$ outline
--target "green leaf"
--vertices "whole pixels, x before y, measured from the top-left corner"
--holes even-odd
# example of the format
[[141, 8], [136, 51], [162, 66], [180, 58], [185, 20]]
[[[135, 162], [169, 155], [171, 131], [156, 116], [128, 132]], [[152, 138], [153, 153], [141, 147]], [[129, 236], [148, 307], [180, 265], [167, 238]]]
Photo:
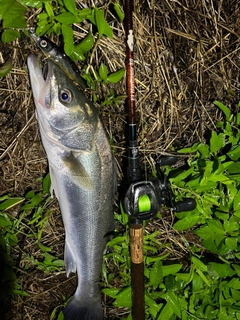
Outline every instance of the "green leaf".
[[240, 210], [236, 210], [238, 211], [234, 211], [234, 216], [238, 217], [239, 219], [240, 217]]
[[201, 143], [200, 143], [197, 148], [197, 150], [201, 153], [203, 157], [208, 157], [209, 155], [209, 146], [207, 144]]
[[4, 30], [2, 34], [2, 42], [4, 43], [11, 42], [17, 38], [20, 38], [20, 33], [18, 31], [14, 30]]
[[146, 304], [149, 308], [149, 312], [152, 317], [154, 317], [155, 320], [157, 314], [159, 310], [159, 306], [154, 300], [149, 297], [150, 296], [145, 295], [145, 302]]
[[238, 145], [239, 146], [234, 146], [227, 154], [231, 160], [235, 161], [239, 159], [240, 157], [240, 146]]
[[236, 272], [227, 264], [226, 263], [222, 264], [220, 263], [210, 262], [209, 264], [212, 270], [213, 270], [217, 273], [220, 278], [232, 277]]
[[211, 230], [217, 234], [224, 235], [225, 233], [223, 226], [221, 222], [217, 220], [208, 220], [207, 223]]
[[[80, 22], [86, 19], [89, 19], [94, 25], [95, 23], [94, 14], [94, 10], [92, 10], [89, 8], [85, 8], [81, 10], [77, 10], [78, 23], [79, 22]], [[89, 18], [90, 16], [90, 20]]]
[[236, 278], [231, 279], [228, 283], [227, 286], [232, 289], [240, 290], [240, 279]]
[[218, 201], [218, 197], [216, 200], [213, 196], [210, 196], [206, 194], [204, 194], [203, 198], [204, 202], [202, 202], [206, 205], [214, 205], [218, 206], [219, 205]]
[[102, 292], [107, 295], [111, 297], [112, 298], [116, 298], [118, 294], [120, 291], [120, 289], [116, 288], [105, 288], [101, 290], [103, 291]]
[[231, 221], [227, 220], [229, 221], [224, 221], [224, 228], [226, 232], [231, 233], [235, 231], [238, 231], [239, 229], [239, 223], [234, 221]]
[[120, 22], [123, 22], [124, 18], [124, 16], [125, 16], [123, 11], [119, 3], [120, 2], [116, 2], [114, 5], [114, 10], [116, 11], [118, 18]]
[[168, 265], [162, 266], [163, 277], [165, 277], [171, 274], [175, 274], [182, 268], [182, 264], [171, 264], [173, 265]]
[[196, 143], [192, 146], [187, 148], [183, 148], [179, 150], [178, 149], [178, 153], [192, 153], [197, 151], [198, 149], [199, 143]]
[[12, 62], [13, 61], [9, 60], [3, 64], [0, 68], [0, 78], [1, 78], [8, 74], [12, 69]]
[[17, 235], [13, 233], [14, 234], [7, 233], [5, 239], [6, 237], [6, 239], [8, 243], [11, 247], [15, 246], [18, 242], [18, 240]]
[[224, 113], [226, 117], [226, 121], [229, 121], [230, 120], [231, 112], [224, 104], [218, 101], [214, 101], [213, 103]]
[[161, 312], [158, 318], [159, 320], [162, 319], [166, 320], [170, 320], [173, 314], [173, 310], [171, 304], [172, 303], [169, 303], [165, 304], [165, 305], [161, 311]]
[[107, 77], [107, 81], [111, 83], [116, 83], [120, 81], [124, 75], [125, 73], [125, 69], [121, 69], [117, 71], [113, 73], [112, 73]]
[[196, 271], [199, 275], [201, 278], [209, 288], [211, 285], [209, 281], [200, 269], [197, 268]]
[[235, 121], [238, 126], [240, 125], [240, 114], [239, 111], [235, 117]]
[[24, 199], [19, 197], [20, 198], [11, 198], [6, 200], [0, 204], [0, 211], [8, 210], [9, 209], [21, 203]]
[[162, 262], [160, 261], [156, 261], [153, 268], [151, 268], [149, 276], [150, 285], [154, 287], [155, 288], [160, 284], [163, 278]]
[[199, 269], [203, 271], [207, 271], [207, 267], [202, 261], [197, 258], [193, 256], [191, 258], [192, 263]]
[[72, 13], [68, 12], [64, 12], [56, 16], [55, 17], [56, 20], [64, 24], [72, 24], [76, 22], [76, 18]]
[[77, 11], [76, 8], [76, 4], [75, 0], [63, 0], [63, 2], [68, 11], [74, 15], [76, 15]]
[[74, 46], [74, 50], [71, 55], [71, 59], [76, 63], [79, 61], [83, 61], [85, 60], [85, 56], [82, 50], [80, 50], [82, 49], [76, 46]]
[[131, 287], [126, 287], [128, 288], [124, 289], [121, 291], [119, 293], [116, 297], [116, 299], [113, 304], [114, 306], [119, 307], [125, 307], [130, 308], [132, 304], [132, 298], [131, 300], [132, 294]]
[[91, 30], [86, 37], [77, 45], [76, 44], [75, 49], [76, 51], [79, 47], [83, 53], [89, 52], [92, 48], [94, 44], [94, 39], [92, 35]]
[[239, 238], [233, 237], [229, 237], [225, 239], [225, 243], [228, 248], [232, 250], [237, 250], [238, 246], [237, 247], [238, 239]]
[[53, 8], [51, 4], [52, 3], [46, 2], [45, 5], [45, 9], [49, 17], [53, 18], [54, 17], [54, 13]]
[[194, 167], [190, 167], [189, 169], [182, 172], [177, 176], [173, 178], [172, 178], [169, 180], [173, 183], [176, 183], [185, 179], [193, 173], [195, 168]]
[[180, 231], [186, 230], [192, 227], [197, 223], [198, 223], [199, 219], [200, 219], [199, 215], [193, 215], [189, 214], [189, 215], [182, 219], [176, 222], [173, 226], [174, 229]]
[[0, 212], [0, 228], [6, 228], [7, 226], [11, 226], [12, 224], [12, 223], [9, 218], [6, 214], [1, 214]]
[[[179, 302], [177, 297], [174, 292], [169, 291], [165, 294], [161, 295], [161, 297], [167, 301], [167, 305], [168, 303], [176, 316], [177, 315], [180, 319], [181, 315], [181, 310]], [[164, 319], [166, 318], [162, 318], [160, 319]]]
[[2, 24], [3, 28], [24, 28], [26, 27], [26, 23], [25, 19], [24, 14], [27, 9], [27, 8], [17, 1], [15, 0], [11, 0], [5, 1], [7, 0], [0, 0], [0, 20], [4, 20]]
[[43, 182], [42, 186], [43, 184], [43, 193], [48, 193], [50, 192], [51, 182], [50, 175], [49, 173], [44, 177]]
[[48, 1], [50, 0], [18, 0], [20, 3], [28, 7], [33, 7], [38, 8], [42, 7], [43, 3]]
[[103, 34], [111, 38], [113, 37], [113, 33], [111, 28], [107, 22], [106, 21], [104, 15], [104, 11], [99, 9], [95, 7], [94, 10], [96, 23], [99, 35], [99, 38], [101, 38]]
[[45, 252], [49, 252], [53, 249], [50, 247], [48, 247], [42, 244], [38, 241], [37, 242], [37, 243], [39, 247], [41, 250], [41, 251]]
[[62, 32], [64, 40], [64, 49], [65, 53], [69, 56], [71, 56], [74, 50], [73, 37], [73, 30], [69, 25], [65, 24], [63, 24], [62, 27]]
[[106, 65], [102, 63], [101, 64], [99, 68], [99, 74], [101, 78], [101, 79], [105, 81], [107, 78], [108, 73], [108, 69]]
[[220, 149], [224, 147], [225, 143], [225, 137], [224, 133], [217, 134], [215, 131], [212, 131], [212, 134], [210, 140], [210, 152], [216, 154], [217, 154]]
[[214, 233], [210, 227], [208, 226], [203, 226], [205, 227], [201, 227], [199, 230], [195, 231], [196, 236], [197, 235], [201, 238], [205, 240], [209, 240], [213, 238], [214, 238]]
[[201, 290], [203, 286], [204, 283], [201, 277], [195, 273], [194, 272], [192, 283], [192, 288], [194, 292], [197, 292]]
[[36, 34], [39, 36], [41, 36], [50, 30], [53, 25], [53, 23], [47, 23], [47, 21], [42, 21], [43, 23], [40, 27], [40, 24], [36, 29]]

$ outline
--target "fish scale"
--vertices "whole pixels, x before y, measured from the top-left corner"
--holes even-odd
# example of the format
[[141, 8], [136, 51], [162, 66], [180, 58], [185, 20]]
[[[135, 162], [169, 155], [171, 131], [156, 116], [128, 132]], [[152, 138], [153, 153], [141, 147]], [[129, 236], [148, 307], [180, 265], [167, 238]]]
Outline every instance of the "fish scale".
[[99, 286], [103, 252], [107, 242], [109, 233], [113, 231], [114, 226], [113, 211], [114, 170], [113, 159], [108, 139], [94, 104], [85, 97], [83, 91], [79, 90], [65, 72], [53, 60], [48, 60], [47, 74], [43, 74], [36, 56], [31, 53], [27, 60], [31, 83], [42, 142], [47, 155], [51, 180], [51, 188], [58, 200], [63, 220], [65, 231], [65, 248], [64, 257], [67, 276], [72, 272], [77, 271], [78, 279], [78, 284], [75, 294], [63, 311], [65, 320], [102, 320], [103, 316]]

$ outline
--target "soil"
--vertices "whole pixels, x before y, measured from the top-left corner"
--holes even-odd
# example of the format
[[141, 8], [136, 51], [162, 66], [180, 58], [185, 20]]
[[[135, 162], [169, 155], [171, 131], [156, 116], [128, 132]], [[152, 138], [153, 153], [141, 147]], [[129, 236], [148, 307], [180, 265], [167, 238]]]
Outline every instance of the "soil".
[[[134, 21], [135, 49], [135, 75], [139, 149], [141, 156], [142, 167], [148, 170], [153, 167], [156, 159], [165, 154], [175, 154], [177, 149], [190, 146], [195, 142], [204, 141], [222, 115], [220, 111], [214, 106], [213, 101], [218, 100], [224, 103], [234, 112], [240, 97], [240, 6], [238, 0], [217, 1], [213, 0], [146, 1], [135, 0]], [[24, 196], [29, 190], [40, 191], [42, 187], [42, 178], [48, 171], [47, 162], [34, 112], [34, 105], [29, 80], [26, 59], [30, 52], [34, 52], [42, 59], [42, 54], [23, 32], [21, 38], [10, 44], [0, 43], [0, 64], [12, 59], [13, 68], [9, 74], [0, 79], [0, 195]], [[74, 292], [76, 287], [76, 275], [66, 279], [64, 267], [59, 272], [45, 273], [38, 269], [31, 259], [41, 259], [41, 253], [38, 245], [27, 235], [28, 227], [13, 252], [16, 273], [24, 291], [28, 293], [28, 296], [15, 296], [1, 313], [7, 319], [21, 320], [30, 319], [48, 320], [55, 307], [59, 311], [62, 307], [64, 299], [68, 299]], [[112, 72], [125, 67], [125, 40], [123, 24], [119, 23], [110, 10], [107, 19], [114, 31], [114, 39], [102, 37], [91, 56], [87, 57], [86, 64], [97, 70], [102, 61]], [[125, 133], [126, 115], [124, 104], [118, 105], [100, 106], [99, 110], [114, 150], [118, 168], [119, 182], [123, 177], [122, 164], [126, 147], [126, 138]], [[52, 213], [42, 235], [42, 243], [52, 248], [51, 253], [63, 260], [64, 234], [61, 216], [56, 199], [52, 199], [47, 206]], [[163, 238], [173, 241], [172, 252], [172, 259], [180, 259], [187, 250], [184, 245], [183, 235], [178, 234], [171, 229], [173, 217], [167, 212], [162, 219], [149, 223], [148, 227], [150, 231], [161, 227]], [[111, 300], [103, 297], [104, 311], [109, 319], [124, 318], [128, 311], [111, 307]], [[77, 42], [84, 38], [89, 27], [88, 22], [84, 22], [80, 29], [76, 24], [74, 34]], [[126, 95], [125, 78], [118, 84], [110, 86], [120, 95]], [[36, 26], [36, 12], [32, 10], [27, 12], [29, 26]], [[96, 93], [100, 102], [104, 100], [104, 91], [108, 93], [109, 87], [98, 88]], [[105, 8], [108, 1], [93, 1], [96, 6]], [[190, 243], [196, 241], [193, 235], [188, 234], [184, 236]], [[92, 0], [83, 2], [92, 8]], [[78, 7], [82, 9], [82, 2], [77, 0]], [[51, 39], [60, 45], [60, 39]], [[81, 70], [83, 65], [79, 62], [78, 66]]]

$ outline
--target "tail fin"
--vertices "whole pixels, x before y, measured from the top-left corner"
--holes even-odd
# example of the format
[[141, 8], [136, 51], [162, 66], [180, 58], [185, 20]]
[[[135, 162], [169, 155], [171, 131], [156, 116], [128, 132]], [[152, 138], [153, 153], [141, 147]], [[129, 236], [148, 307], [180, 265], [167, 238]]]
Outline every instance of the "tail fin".
[[63, 312], [64, 316], [64, 320], [103, 320], [103, 313], [100, 301], [89, 301], [85, 304], [74, 297], [73, 297], [66, 307], [64, 308]]

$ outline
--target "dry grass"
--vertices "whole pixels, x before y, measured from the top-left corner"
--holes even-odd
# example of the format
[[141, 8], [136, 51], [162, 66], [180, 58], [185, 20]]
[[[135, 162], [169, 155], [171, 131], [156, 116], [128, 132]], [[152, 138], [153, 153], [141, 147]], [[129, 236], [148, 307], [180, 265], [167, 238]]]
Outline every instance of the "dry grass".
[[[214, 127], [214, 123], [221, 118], [221, 114], [211, 103], [216, 99], [222, 101], [234, 110], [240, 96], [240, 8], [238, 0], [219, 1], [215, 0], [181, 0], [177, 1], [135, 0], [134, 24], [136, 44], [135, 49], [135, 69], [138, 123], [138, 140], [143, 163], [146, 168], [153, 165], [155, 159], [163, 154], [175, 152], [179, 148], [189, 146], [199, 140], [204, 141], [206, 136]], [[39, 190], [41, 186], [37, 179], [47, 172], [47, 164], [34, 115], [34, 109], [26, 65], [26, 57], [32, 51], [39, 52], [24, 34], [21, 40], [16, 40], [14, 44], [4, 45], [0, 42], [0, 64], [12, 57], [14, 66], [10, 74], [0, 80], [0, 171], [1, 175], [0, 186], [0, 194], [24, 195], [30, 189]], [[74, 292], [74, 279], [66, 280], [64, 274], [50, 276], [42, 274], [31, 266], [30, 271], [21, 274], [24, 289], [31, 295], [26, 299], [20, 298], [15, 302], [12, 319], [49, 319], [50, 310], [61, 302], [61, 294], [57, 293], [59, 289], [68, 296]], [[114, 31], [114, 39], [101, 38], [88, 62], [94, 69], [103, 61], [112, 72], [125, 66], [124, 29], [109, 11], [108, 20]], [[120, 168], [126, 145], [125, 129], [126, 117], [124, 106], [114, 107], [100, 107], [104, 123], [114, 145], [117, 160]], [[171, 218], [154, 223], [154, 228], [159, 227], [162, 233], [161, 240], [173, 241], [172, 256], [179, 259], [185, 253], [184, 239], [171, 229]], [[53, 247], [56, 253], [63, 249], [63, 231], [58, 210], [54, 213], [44, 234], [47, 244]], [[20, 249], [37, 257], [37, 247], [26, 240]], [[77, 40], [85, 37], [88, 24], [75, 28], [75, 35]], [[114, 87], [119, 94], [125, 94], [125, 81]], [[105, 6], [107, 1], [84, 1], [89, 5]], [[35, 26], [36, 14], [29, 13], [29, 25]], [[107, 313], [117, 318], [121, 316], [108, 308]], [[99, 98], [103, 97], [103, 93], [99, 91]], [[82, 6], [82, 2], [78, 0], [79, 5]], [[56, 202], [52, 208], [56, 209]]]

